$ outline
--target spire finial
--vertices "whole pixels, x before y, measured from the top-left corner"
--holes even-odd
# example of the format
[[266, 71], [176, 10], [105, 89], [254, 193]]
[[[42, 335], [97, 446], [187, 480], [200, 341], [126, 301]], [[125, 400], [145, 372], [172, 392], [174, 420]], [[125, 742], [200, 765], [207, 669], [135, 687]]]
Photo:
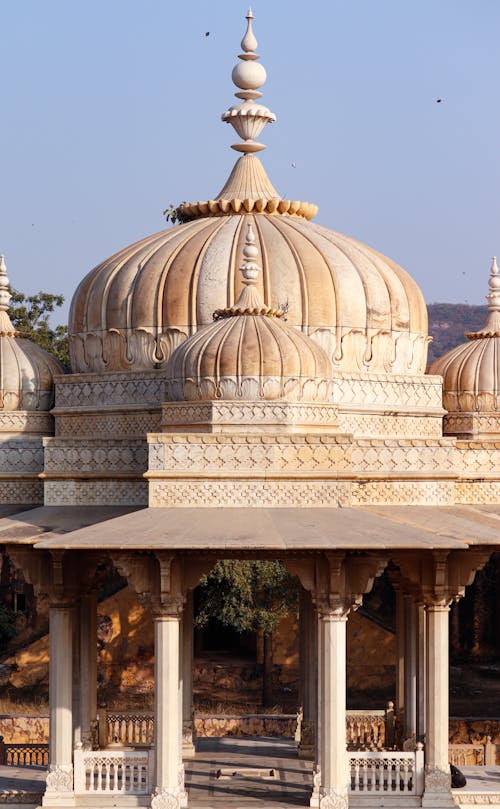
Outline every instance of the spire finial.
[[242, 52], [238, 57], [241, 61], [235, 66], [232, 72], [232, 79], [238, 90], [235, 94], [237, 98], [242, 99], [242, 103], [232, 106], [222, 116], [222, 120], [231, 124], [243, 142], [231, 145], [234, 150], [245, 153], [253, 153], [266, 148], [263, 144], [257, 142], [253, 139], [258, 137], [266, 123], [276, 121], [276, 116], [268, 108], [255, 102], [262, 94], [259, 89], [265, 82], [267, 77], [265, 69], [261, 63], [257, 61], [260, 57], [255, 51], [258, 44], [253, 31], [252, 23], [254, 18], [251, 7], [246, 14], [247, 28], [241, 43]]
[[500, 311], [500, 283], [499, 270], [497, 263], [496, 256], [493, 256], [490, 271], [490, 277], [488, 283], [490, 290], [489, 294], [486, 297], [488, 301], [488, 307], [489, 311]]
[[239, 269], [243, 277], [243, 284], [248, 286], [252, 285], [256, 285], [261, 268], [254, 260], [258, 255], [258, 250], [255, 244], [255, 237], [251, 221], [247, 226], [245, 245], [242, 251], [243, 255], [243, 262]]
[[7, 269], [4, 254], [0, 255], [0, 311], [7, 312], [8, 310], [11, 297], [9, 286], [10, 282], [7, 276]]
[[261, 267], [255, 260], [259, 253], [251, 221], [246, 224], [245, 244], [242, 250], [243, 260], [239, 269], [242, 275], [243, 288], [233, 306], [216, 310], [213, 314], [214, 320], [218, 320], [243, 315], [261, 315], [269, 317], [282, 317], [284, 313], [281, 309], [273, 309], [265, 304], [262, 298], [261, 293], [257, 287]]

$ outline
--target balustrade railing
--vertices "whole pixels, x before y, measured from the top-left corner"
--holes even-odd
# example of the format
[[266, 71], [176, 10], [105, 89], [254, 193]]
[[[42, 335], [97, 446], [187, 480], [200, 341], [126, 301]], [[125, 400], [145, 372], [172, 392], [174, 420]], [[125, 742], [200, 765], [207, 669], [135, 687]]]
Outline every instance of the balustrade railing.
[[[395, 741], [395, 728], [394, 707], [391, 701], [385, 710], [374, 710], [370, 711], [356, 710], [347, 710], [346, 721], [346, 741], [349, 748], [356, 749], [372, 749], [393, 748]], [[154, 718], [152, 712], [119, 712], [113, 711], [107, 712], [105, 708], [99, 708], [98, 732], [99, 746], [104, 747], [108, 744], [115, 742], [126, 745], [152, 745], [154, 741]], [[300, 734], [301, 715], [299, 714], [298, 721]]]
[[485, 744], [479, 743], [461, 743], [449, 745], [449, 759], [452, 764], [458, 767], [475, 766], [490, 766], [496, 764], [496, 745], [492, 743], [491, 737], [487, 737]]
[[146, 795], [150, 793], [152, 788], [151, 782], [152, 764], [151, 751], [115, 750], [92, 751], [74, 750], [74, 788], [76, 794], [103, 794]]
[[48, 767], [49, 759], [49, 748], [48, 744], [40, 743], [29, 744], [23, 743], [5, 743], [0, 736], [0, 765], [7, 766], [32, 767], [37, 766]]
[[374, 749], [390, 748], [394, 746], [395, 740], [395, 728], [394, 707], [391, 701], [385, 710], [364, 711], [360, 710], [347, 710], [346, 715], [346, 740], [349, 749], [361, 749], [365, 748]]
[[361, 795], [370, 795], [419, 796], [423, 794], [424, 778], [424, 756], [423, 747], [420, 743], [414, 752], [384, 751], [367, 751], [351, 752], [347, 754], [348, 764], [349, 790], [352, 794]]
[[106, 740], [105, 744], [116, 742], [126, 745], [128, 744], [139, 745], [151, 745], [154, 741], [154, 718], [152, 713], [145, 712], [125, 713], [112, 712], [106, 713], [100, 709], [99, 718], [101, 718], [101, 714], [105, 714], [106, 725], [104, 731]]

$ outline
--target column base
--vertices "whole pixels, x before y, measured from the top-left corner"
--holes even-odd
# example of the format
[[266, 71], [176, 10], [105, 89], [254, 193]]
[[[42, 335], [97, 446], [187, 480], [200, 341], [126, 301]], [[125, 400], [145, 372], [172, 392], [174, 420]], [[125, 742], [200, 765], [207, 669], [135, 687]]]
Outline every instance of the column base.
[[181, 809], [182, 804], [181, 803], [179, 790], [174, 790], [156, 789], [152, 796], [151, 803], [151, 809]]
[[449, 769], [445, 770], [435, 767], [425, 767], [425, 780], [424, 793], [422, 797], [422, 807], [427, 807], [430, 809], [439, 809], [447, 807], [455, 807], [456, 805], [453, 799], [451, 788], [451, 774]]
[[192, 721], [185, 720], [183, 723], [182, 750], [182, 758], [188, 758], [193, 757], [195, 754], [194, 733]]
[[42, 806], [67, 807], [71, 807], [75, 806], [75, 798], [73, 782], [73, 765], [60, 765], [58, 766], [50, 767], [46, 779], [46, 790], [42, 799]]
[[320, 809], [348, 809], [348, 798], [347, 789], [341, 790], [322, 788], [320, 794], [320, 801], [319, 803]]
[[302, 720], [300, 740], [298, 747], [298, 753], [299, 759], [315, 759], [315, 746], [316, 730], [314, 721], [310, 720]]
[[310, 798], [309, 805], [315, 809], [319, 808], [320, 802], [321, 774], [319, 766], [316, 763], [313, 767], [313, 787], [312, 792]]

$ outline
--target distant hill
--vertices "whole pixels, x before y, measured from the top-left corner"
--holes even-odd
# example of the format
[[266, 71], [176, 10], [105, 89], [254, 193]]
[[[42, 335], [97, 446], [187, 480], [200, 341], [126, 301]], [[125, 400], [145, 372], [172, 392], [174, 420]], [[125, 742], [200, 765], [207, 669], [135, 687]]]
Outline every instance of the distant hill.
[[433, 339], [429, 346], [428, 359], [429, 364], [446, 352], [457, 345], [466, 341], [464, 332], [478, 331], [483, 327], [488, 313], [487, 306], [460, 304], [433, 303], [427, 305], [429, 320], [429, 334]]

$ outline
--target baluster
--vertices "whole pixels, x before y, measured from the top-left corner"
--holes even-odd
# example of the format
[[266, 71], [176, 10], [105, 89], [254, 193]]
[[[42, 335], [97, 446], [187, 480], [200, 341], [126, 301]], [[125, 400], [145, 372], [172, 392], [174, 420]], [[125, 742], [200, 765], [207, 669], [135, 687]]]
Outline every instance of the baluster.
[[402, 791], [407, 793], [408, 789], [408, 779], [409, 771], [408, 762], [409, 761], [405, 760], [402, 763]]
[[100, 792], [102, 791], [102, 776], [103, 762], [98, 760], [97, 765], [97, 791]]
[[120, 790], [122, 793], [126, 792], [126, 787], [127, 765], [125, 761], [124, 759], [122, 763], [121, 774], [122, 777]]
[[108, 792], [110, 791], [110, 772], [111, 766], [109, 761], [106, 761], [105, 766], [106, 770], [105, 787], [105, 791]]
[[382, 761], [382, 790], [389, 792], [390, 790], [388, 774], [389, 768], [389, 761], [385, 757]]
[[360, 789], [359, 778], [360, 774], [359, 769], [360, 771], [359, 759], [355, 758], [354, 761], [354, 791], [359, 793]]
[[[94, 760], [90, 759], [89, 776], [89, 788], [88, 786], [89, 791], [94, 792], [96, 787], [95, 782], [95, 764]], [[85, 771], [86, 773], [86, 769], [85, 767]]]

